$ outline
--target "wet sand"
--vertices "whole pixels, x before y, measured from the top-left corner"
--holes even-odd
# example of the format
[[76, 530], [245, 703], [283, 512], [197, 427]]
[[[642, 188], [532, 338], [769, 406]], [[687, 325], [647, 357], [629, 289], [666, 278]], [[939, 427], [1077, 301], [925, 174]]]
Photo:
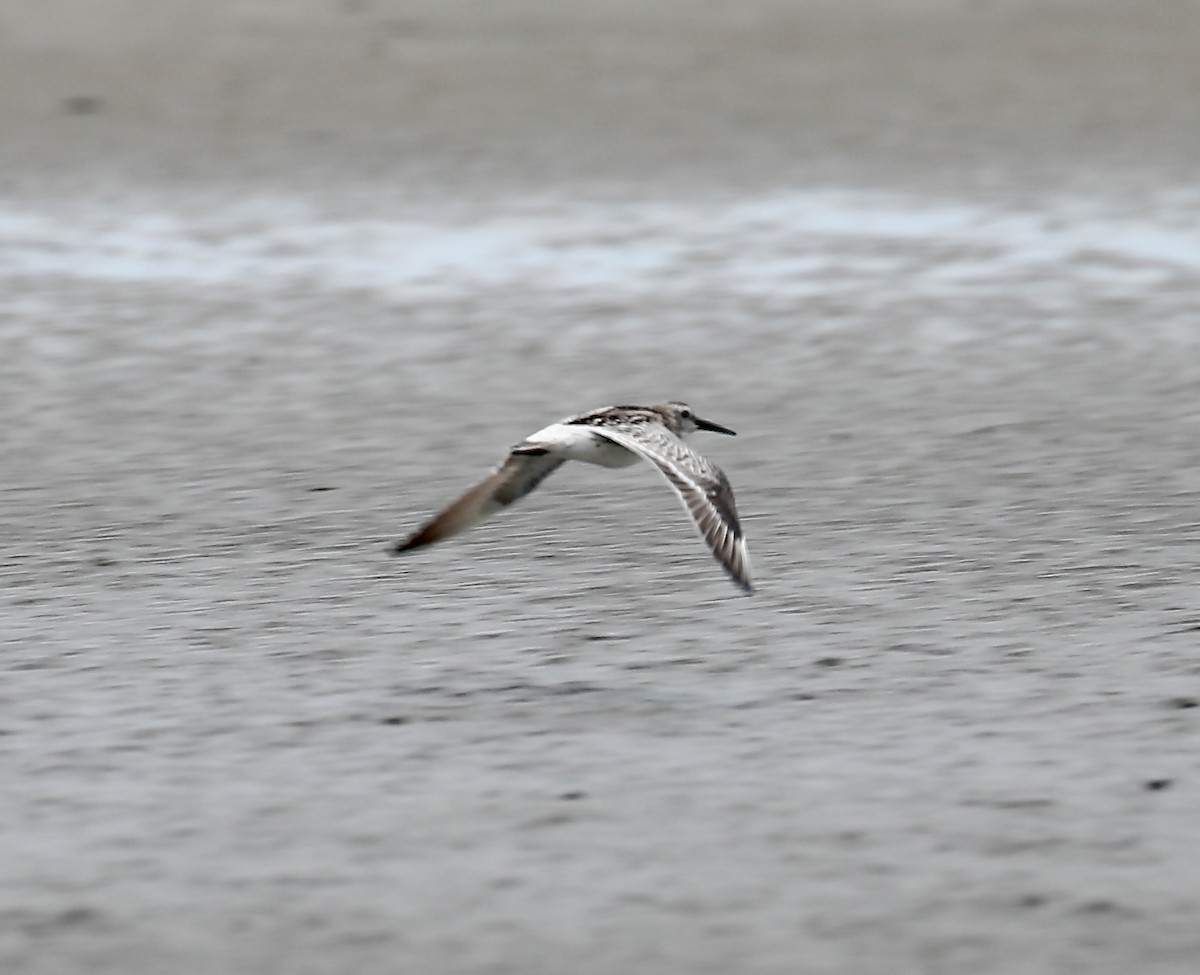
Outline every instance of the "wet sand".
[[[55, 24], [33, 3], [11, 3], [0, 23], [0, 403], [5, 477], [1, 488], [0, 967], [7, 973], [726, 973], [1192, 973], [1200, 959], [1197, 528], [1200, 469], [1198, 383], [1200, 11], [1183, 3], [860, 3], [640, 4], [214, 4], [79, 1]], [[398, 562], [383, 549], [533, 428], [590, 405], [681, 397], [740, 435], [696, 440], [734, 481], [760, 588], [748, 599], [727, 583], [652, 470], [564, 469], [518, 507], [462, 539]]]

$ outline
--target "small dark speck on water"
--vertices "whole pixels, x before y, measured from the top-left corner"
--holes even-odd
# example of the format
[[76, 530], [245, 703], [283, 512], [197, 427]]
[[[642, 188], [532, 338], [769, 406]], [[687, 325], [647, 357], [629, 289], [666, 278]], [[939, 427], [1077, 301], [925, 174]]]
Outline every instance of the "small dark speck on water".
[[1191, 709], [1200, 706], [1200, 702], [1197, 698], [1185, 696], [1180, 696], [1171, 698], [1166, 702], [1168, 707], [1178, 709]]
[[817, 666], [830, 668], [839, 666], [844, 663], [844, 658], [833, 656], [827, 656], [816, 659], [815, 663]]
[[1168, 788], [1173, 784], [1173, 780], [1169, 778], [1161, 778], [1145, 781], [1144, 788], [1148, 791], [1162, 791]]
[[64, 98], [62, 102], [62, 109], [64, 114], [77, 116], [98, 114], [104, 109], [104, 100], [94, 95], [75, 95]]
[[586, 797], [586, 793], [582, 791], [574, 790], [562, 793], [559, 797], [562, 800], [570, 801], [582, 799]]
[[60, 913], [56, 919], [60, 924], [69, 925], [92, 922], [99, 918], [99, 912], [89, 907], [81, 907], [69, 908]]
[[409, 718], [402, 716], [389, 716], [380, 720], [380, 724], [391, 726], [399, 726], [409, 723]]
[[1097, 898], [1085, 902], [1080, 905], [1078, 909], [1078, 913], [1089, 914], [1098, 914], [1109, 915], [1122, 912], [1121, 906], [1115, 902], [1104, 898]]

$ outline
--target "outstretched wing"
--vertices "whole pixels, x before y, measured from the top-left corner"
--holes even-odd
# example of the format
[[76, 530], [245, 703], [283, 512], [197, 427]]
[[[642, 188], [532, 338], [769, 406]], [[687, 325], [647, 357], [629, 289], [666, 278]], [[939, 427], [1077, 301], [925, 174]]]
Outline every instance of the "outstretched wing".
[[393, 555], [436, 542], [466, 530], [529, 493], [564, 462], [544, 449], [527, 445], [518, 445], [492, 474], [469, 489], [456, 500], [437, 514], [407, 539], [397, 543], [391, 549]]
[[673, 487], [713, 555], [735, 582], [747, 592], [753, 591], [749, 554], [737, 514], [732, 487], [722, 471], [660, 424], [641, 424], [620, 428], [601, 426], [588, 427], [592, 433], [606, 438], [632, 451], [655, 465]]

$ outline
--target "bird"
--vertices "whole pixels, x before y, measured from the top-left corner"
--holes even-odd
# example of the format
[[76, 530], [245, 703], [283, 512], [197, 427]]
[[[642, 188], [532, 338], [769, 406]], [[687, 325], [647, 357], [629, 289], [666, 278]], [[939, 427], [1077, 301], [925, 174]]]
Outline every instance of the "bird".
[[710, 551], [735, 584], [747, 593], [753, 592], [750, 557], [737, 512], [732, 487], [723, 471], [685, 443], [684, 438], [699, 430], [734, 436], [735, 431], [696, 415], [686, 403], [671, 401], [650, 406], [611, 405], [562, 419], [535, 432], [513, 446], [499, 466], [405, 538], [389, 546], [393, 555], [411, 552], [465, 531], [533, 491], [568, 459], [617, 469], [645, 460], [659, 470], [673, 488]]

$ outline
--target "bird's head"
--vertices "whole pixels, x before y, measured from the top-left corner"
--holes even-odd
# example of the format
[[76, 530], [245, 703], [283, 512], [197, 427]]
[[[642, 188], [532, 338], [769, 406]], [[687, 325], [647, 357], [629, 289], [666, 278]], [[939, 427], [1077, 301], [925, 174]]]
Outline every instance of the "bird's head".
[[652, 407], [664, 417], [665, 426], [678, 436], [683, 437], [698, 430], [710, 431], [732, 436], [736, 435], [734, 431], [711, 421], [703, 419], [695, 414], [687, 404], [675, 400]]

